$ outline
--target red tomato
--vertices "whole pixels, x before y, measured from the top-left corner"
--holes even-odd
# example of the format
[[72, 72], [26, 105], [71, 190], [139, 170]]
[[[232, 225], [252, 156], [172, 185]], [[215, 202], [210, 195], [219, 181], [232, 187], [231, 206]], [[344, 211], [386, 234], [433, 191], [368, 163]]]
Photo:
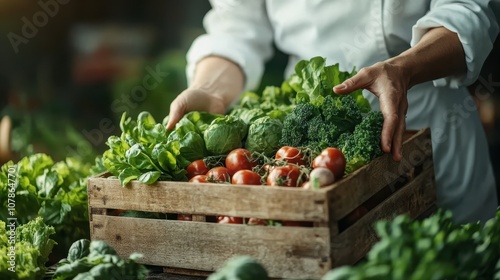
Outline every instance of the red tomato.
[[218, 215], [217, 222], [217, 223], [222, 224], [243, 224], [243, 218], [239, 217], [220, 216], [219, 217]]
[[251, 225], [258, 225], [267, 226], [267, 221], [262, 219], [254, 218], [249, 218], [246, 222], [246, 224]]
[[288, 146], [282, 146], [277, 152], [275, 156], [275, 159], [280, 160], [280, 159], [285, 161], [289, 163], [300, 165], [306, 165], [306, 163], [304, 159], [304, 156], [299, 149], [294, 147]]
[[225, 164], [231, 176], [235, 173], [240, 170], [252, 170], [253, 167], [257, 166], [257, 161], [253, 160], [251, 156], [251, 152], [247, 150], [242, 148], [238, 148], [233, 150], [227, 155], [225, 160]]
[[209, 170], [208, 168], [205, 164], [203, 160], [195, 160], [188, 165], [186, 169], [187, 171], [188, 179], [190, 179], [197, 175], [205, 175]]
[[126, 210], [120, 209], [112, 209], [108, 210], [109, 212], [108, 216], [109, 215], [118, 216], [125, 212], [126, 212]]
[[297, 187], [299, 182], [301, 178], [301, 173], [300, 169], [296, 166], [292, 165], [288, 165], [284, 166], [279, 166], [272, 169], [268, 176], [266, 182], [268, 186], [273, 186]]
[[193, 177], [189, 180], [189, 182], [194, 183], [206, 183], [210, 182], [208, 180], [208, 176], [206, 175], [197, 175]]
[[346, 164], [346, 160], [343, 154], [339, 149], [335, 148], [326, 148], [313, 160], [312, 165], [313, 168], [322, 167], [328, 168], [329, 170], [333, 172], [335, 180], [338, 180], [343, 177], [345, 170]]
[[231, 180], [231, 178], [228, 169], [224, 167], [214, 167], [207, 172], [208, 179], [214, 181], [226, 182], [230, 182]]
[[270, 172], [275, 166], [267, 164], [265, 164], [261, 167], [267, 172]]
[[177, 219], [177, 220], [186, 221], [192, 221], [192, 215], [186, 214], [178, 214]]
[[250, 170], [238, 170], [232, 177], [232, 184], [249, 185], [261, 185], [261, 178], [259, 174]]

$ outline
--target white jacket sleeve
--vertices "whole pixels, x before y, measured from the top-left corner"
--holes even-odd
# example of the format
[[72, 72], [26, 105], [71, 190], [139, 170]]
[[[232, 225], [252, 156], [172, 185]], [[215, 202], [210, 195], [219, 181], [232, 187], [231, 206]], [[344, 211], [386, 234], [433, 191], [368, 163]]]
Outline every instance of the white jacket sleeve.
[[245, 85], [245, 90], [249, 90], [257, 88], [264, 71], [264, 64], [273, 54], [272, 42], [273, 36], [272, 29], [268, 19], [264, 0], [211, 0], [212, 9], [206, 15], [203, 22], [206, 32], [195, 40], [191, 46], [187, 54], [187, 71], [188, 81], [191, 81], [195, 71], [196, 64], [205, 57], [211, 55], [217, 55], [228, 59], [234, 62], [240, 66], [244, 72], [246, 80]]
[[413, 28], [412, 46], [419, 42], [424, 34], [431, 28], [438, 27], [444, 27], [453, 32], [457, 33], [462, 44], [465, 52], [467, 71], [466, 75], [456, 76], [452, 76], [434, 81], [434, 86], [447, 86], [455, 88], [472, 84], [479, 76], [482, 66], [491, 50], [499, 30], [499, 27], [494, 14], [490, 7], [490, 0], [432, 0], [430, 11], [423, 17], [419, 20]]

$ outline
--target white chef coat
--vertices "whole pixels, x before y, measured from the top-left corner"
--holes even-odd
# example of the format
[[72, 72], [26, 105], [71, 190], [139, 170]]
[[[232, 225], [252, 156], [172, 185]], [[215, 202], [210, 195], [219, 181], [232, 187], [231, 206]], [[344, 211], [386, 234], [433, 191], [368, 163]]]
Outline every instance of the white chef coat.
[[[254, 89], [258, 85], [264, 70], [264, 64], [272, 55], [272, 42], [284, 53], [291, 55], [285, 76], [289, 76], [298, 60], [319, 56], [325, 57], [328, 64], [340, 63], [341, 70], [350, 71], [354, 66], [358, 69], [395, 56], [417, 43], [429, 28], [442, 26], [457, 33], [465, 51], [467, 70], [465, 75], [444, 78], [414, 86], [408, 93], [407, 129], [431, 128], [433, 149], [438, 195], [438, 206], [452, 210], [457, 221], [464, 222], [484, 221], [494, 215], [497, 205], [495, 181], [489, 157], [488, 146], [474, 103], [465, 86], [475, 81], [498, 33], [498, 26], [495, 16], [488, 6], [490, 0], [250, 0], [211, 0], [212, 8], [203, 19], [207, 34], [198, 37], [193, 43], [187, 55], [188, 63], [187, 72], [189, 79], [194, 74], [196, 63], [205, 56], [212, 55], [223, 56], [240, 65], [246, 76], [246, 90]], [[373, 109], [379, 110], [378, 98], [365, 90], [364, 94], [369, 100]]]

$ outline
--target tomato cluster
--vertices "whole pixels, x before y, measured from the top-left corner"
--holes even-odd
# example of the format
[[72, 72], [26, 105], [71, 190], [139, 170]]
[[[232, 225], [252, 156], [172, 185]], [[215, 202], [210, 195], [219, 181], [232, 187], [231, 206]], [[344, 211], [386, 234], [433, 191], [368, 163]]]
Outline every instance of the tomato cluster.
[[[302, 187], [306, 189], [316, 189], [331, 184], [344, 176], [346, 161], [341, 151], [336, 148], [327, 148], [311, 160], [297, 147], [284, 146], [279, 149], [273, 159], [262, 160], [245, 149], [239, 148], [232, 151], [224, 158], [224, 166], [217, 166], [209, 168], [203, 159], [193, 161], [186, 169], [189, 181], [193, 183], [219, 183], [241, 185], [263, 185], [283, 187]], [[245, 219], [239, 217], [217, 216], [217, 223], [238, 224], [267, 225], [273, 222], [254, 218]], [[281, 221], [281, 225], [294, 226], [310, 226], [310, 223], [287, 221]], [[191, 214], [179, 214], [178, 220], [191, 220]]]

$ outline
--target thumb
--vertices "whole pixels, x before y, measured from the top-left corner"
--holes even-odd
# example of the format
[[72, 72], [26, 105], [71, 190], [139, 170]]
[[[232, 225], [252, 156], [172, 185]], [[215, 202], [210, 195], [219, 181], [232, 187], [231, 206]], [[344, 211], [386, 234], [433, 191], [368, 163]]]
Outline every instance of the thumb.
[[344, 81], [343, 83], [338, 85], [333, 88], [333, 91], [338, 94], [347, 94], [359, 89], [363, 89], [367, 87], [371, 82], [371, 78], [367, 73], [366, 69], [361, 69], [357, 74], [350, 78]]

